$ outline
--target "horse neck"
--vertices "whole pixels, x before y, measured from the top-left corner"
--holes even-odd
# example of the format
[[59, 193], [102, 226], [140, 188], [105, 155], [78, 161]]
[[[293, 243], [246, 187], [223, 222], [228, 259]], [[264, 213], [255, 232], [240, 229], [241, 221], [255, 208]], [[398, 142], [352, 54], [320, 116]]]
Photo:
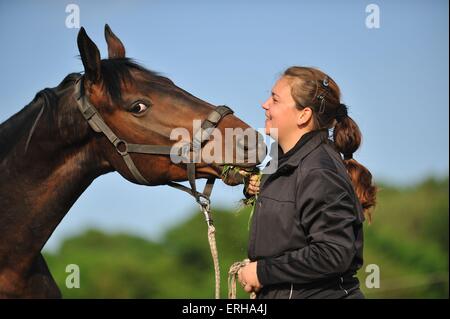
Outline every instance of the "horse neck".
[[[25, 145], [28, 135], [22, 133], [15, 142], [8, 140], [8, 154], [0, 154], [0, 170], [2, 174], [0, 181], [0, 270], [13, 266], [16, 271], [26, 271], [34, 259], [39, 253], [56, 227], [77, 199], [96, 177], [109, 171], [107, 165], [101, 161], [96, 150], [96, 140], [92, 135], [80, 136], [90, 131], [77, 109], [73, 95], [73, 87], [56, 92], [58, 105], [46, 105], [25, 154]], [[14, 121], [14, 130], [28, 133], [37, 113], [36, 109], [42, 108], [42, 103], [33, 103], [23, 110], [20, 119], [13, 118], [8, 121]], [[66, 138], [72, 132], [79, 135]], [[8, 123], [4, 123], [0, 129], [7, 127]]]

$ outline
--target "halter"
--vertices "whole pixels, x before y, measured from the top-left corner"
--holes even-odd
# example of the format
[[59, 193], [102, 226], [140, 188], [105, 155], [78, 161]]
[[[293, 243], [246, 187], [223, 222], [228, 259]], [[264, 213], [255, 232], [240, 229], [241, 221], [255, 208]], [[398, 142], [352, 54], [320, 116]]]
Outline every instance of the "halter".
[[[173, 155], [183, 157], [186, 150], [193, 151], [201, 149], [203, 143], [208, 140], [213, 130], [225, 116], [233, 113], [232, 109], [224, 105], [218, 106], [214, 109], [202, 123], [200, 129], [194, 133], [193, 142], [188, 142], [175, 154], [173, 146], [162, 145], [134, 144], [128, 142], [118, 137], [105, 122], [98, 111], [90, 102], [86, 95], [83, 94], [82, 82], [80, 77], [76, 82], [75, 91], [75, 97], [79, 110], [94, 131], [103, 133], [114, 146], [116, 150], [122, 157], [129, 170], [137, 182], [144, 185], [149, 185], [149, 183], [139, 171], [129, 153], [134, 153], [160, 155]], [[186, 192], [193, 196], [201, 207], [209, 206], [209, 198], [215, 181], [215, 177], [208, 178], [203, 192], [197, 192], [195, 172], [195, 163], [187, 161], [187, 176], [191, 188], [185, 186], [176, 182], [170, 181], [167, 185]], [[206, 216], [208, 224], [212, 223], [210, 216]]]

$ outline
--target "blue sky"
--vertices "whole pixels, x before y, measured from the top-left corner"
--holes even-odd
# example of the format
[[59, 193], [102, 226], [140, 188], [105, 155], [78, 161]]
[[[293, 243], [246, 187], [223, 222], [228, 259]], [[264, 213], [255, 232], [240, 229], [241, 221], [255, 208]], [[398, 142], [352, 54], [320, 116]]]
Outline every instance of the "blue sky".
[[[70, 72], [83, 71], [76, 43], [77, 29], [70, 29], [65, 26], [67, 4], [73, 3], [79, 5], [81, 23], [98, 46], [103, 56], [107, 53], [103, 33], [104, 24], [108, 23], [126, 46], [127, 54], [148, 68], [161, 72], [172, 79], [176, 84], [197, 96], [212, 103], [232, 106], [238, 116], [254, 127], [263, 127], [264, 113], [260, 107], [280, 73], [293, 64], [319, 67], [335, 79], [340, 86], [350, 114], [360, 126], [364, 140], [355, 157], [371, 170], [376, 180], [406, 185], [416, 182], [429, 175], [441, 176], [448, 175], [449, 151], [449, 98], [448, 1], [330, 1], [229, 1], [0, 1], [1, 76], [0, 81], [0, 123], [24, 107], [43, 87], [54, 87]], [[133, 185], [114, 173], [97, 179], [80, 198], [60, 225], [47, 245], [49, 249], [56, 247], [61, 238], [89, 227], [98, 227], [108, 231], [125, 230], [154, 239], [171, 225], [187, 217], [197, 207], [187, 195], [165, 186], [151, 188]], [[242, 186], [231, 188], [219, 181], [212, 198], [215, 206], [235, 206], [242, 193]], [[365, 8], [372, 2], [380, 7], [380, 29], [368, 29], [365, 24], [366, 16]]]

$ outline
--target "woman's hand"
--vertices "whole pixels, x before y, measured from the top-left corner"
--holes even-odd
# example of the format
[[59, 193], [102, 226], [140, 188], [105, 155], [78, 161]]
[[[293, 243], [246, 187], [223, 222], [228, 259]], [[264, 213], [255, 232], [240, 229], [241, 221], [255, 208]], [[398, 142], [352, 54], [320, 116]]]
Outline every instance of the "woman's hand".
[[254, 292], [258, 292], [262, 287], [260, 283], [259, 282], [257, 275], [257, 262], [250, 262], [250, 263], [240, 269], [238, 273], [238, 279], [245, 291], [249, 293]]
[[259, 192], [260, 180], [260, 176], [258, 175], [251, 175], [249, 178], [248, 182], [247, 193], [250, 195], [257, 195]]

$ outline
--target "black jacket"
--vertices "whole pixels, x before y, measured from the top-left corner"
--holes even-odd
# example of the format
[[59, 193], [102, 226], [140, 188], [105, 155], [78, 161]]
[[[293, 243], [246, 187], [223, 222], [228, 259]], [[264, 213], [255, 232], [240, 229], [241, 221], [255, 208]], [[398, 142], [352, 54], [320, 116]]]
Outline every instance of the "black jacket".
[[[335, 150], [326, 130], [319, 130], [305, 134], [293, 149], [279, 158], [279, 166], [275, 173], [263, 176], [251, 224], [248, 251], [249, 258], [253, 261], [257, 260], [257, 275], [264, 289], [293, 283], [301, 297], [319, 287], [328, 287], [336, 282], [347, 295], [347, 290], [342, 287], [344, 277], [354, 280], [353, 276], [363, 263], [363, 231], [362, 224], [364, 220], [363, 209], [356, 195], [349, 176], [339, 153]], [[358, 285], [351, 284], [357, 290]]]

